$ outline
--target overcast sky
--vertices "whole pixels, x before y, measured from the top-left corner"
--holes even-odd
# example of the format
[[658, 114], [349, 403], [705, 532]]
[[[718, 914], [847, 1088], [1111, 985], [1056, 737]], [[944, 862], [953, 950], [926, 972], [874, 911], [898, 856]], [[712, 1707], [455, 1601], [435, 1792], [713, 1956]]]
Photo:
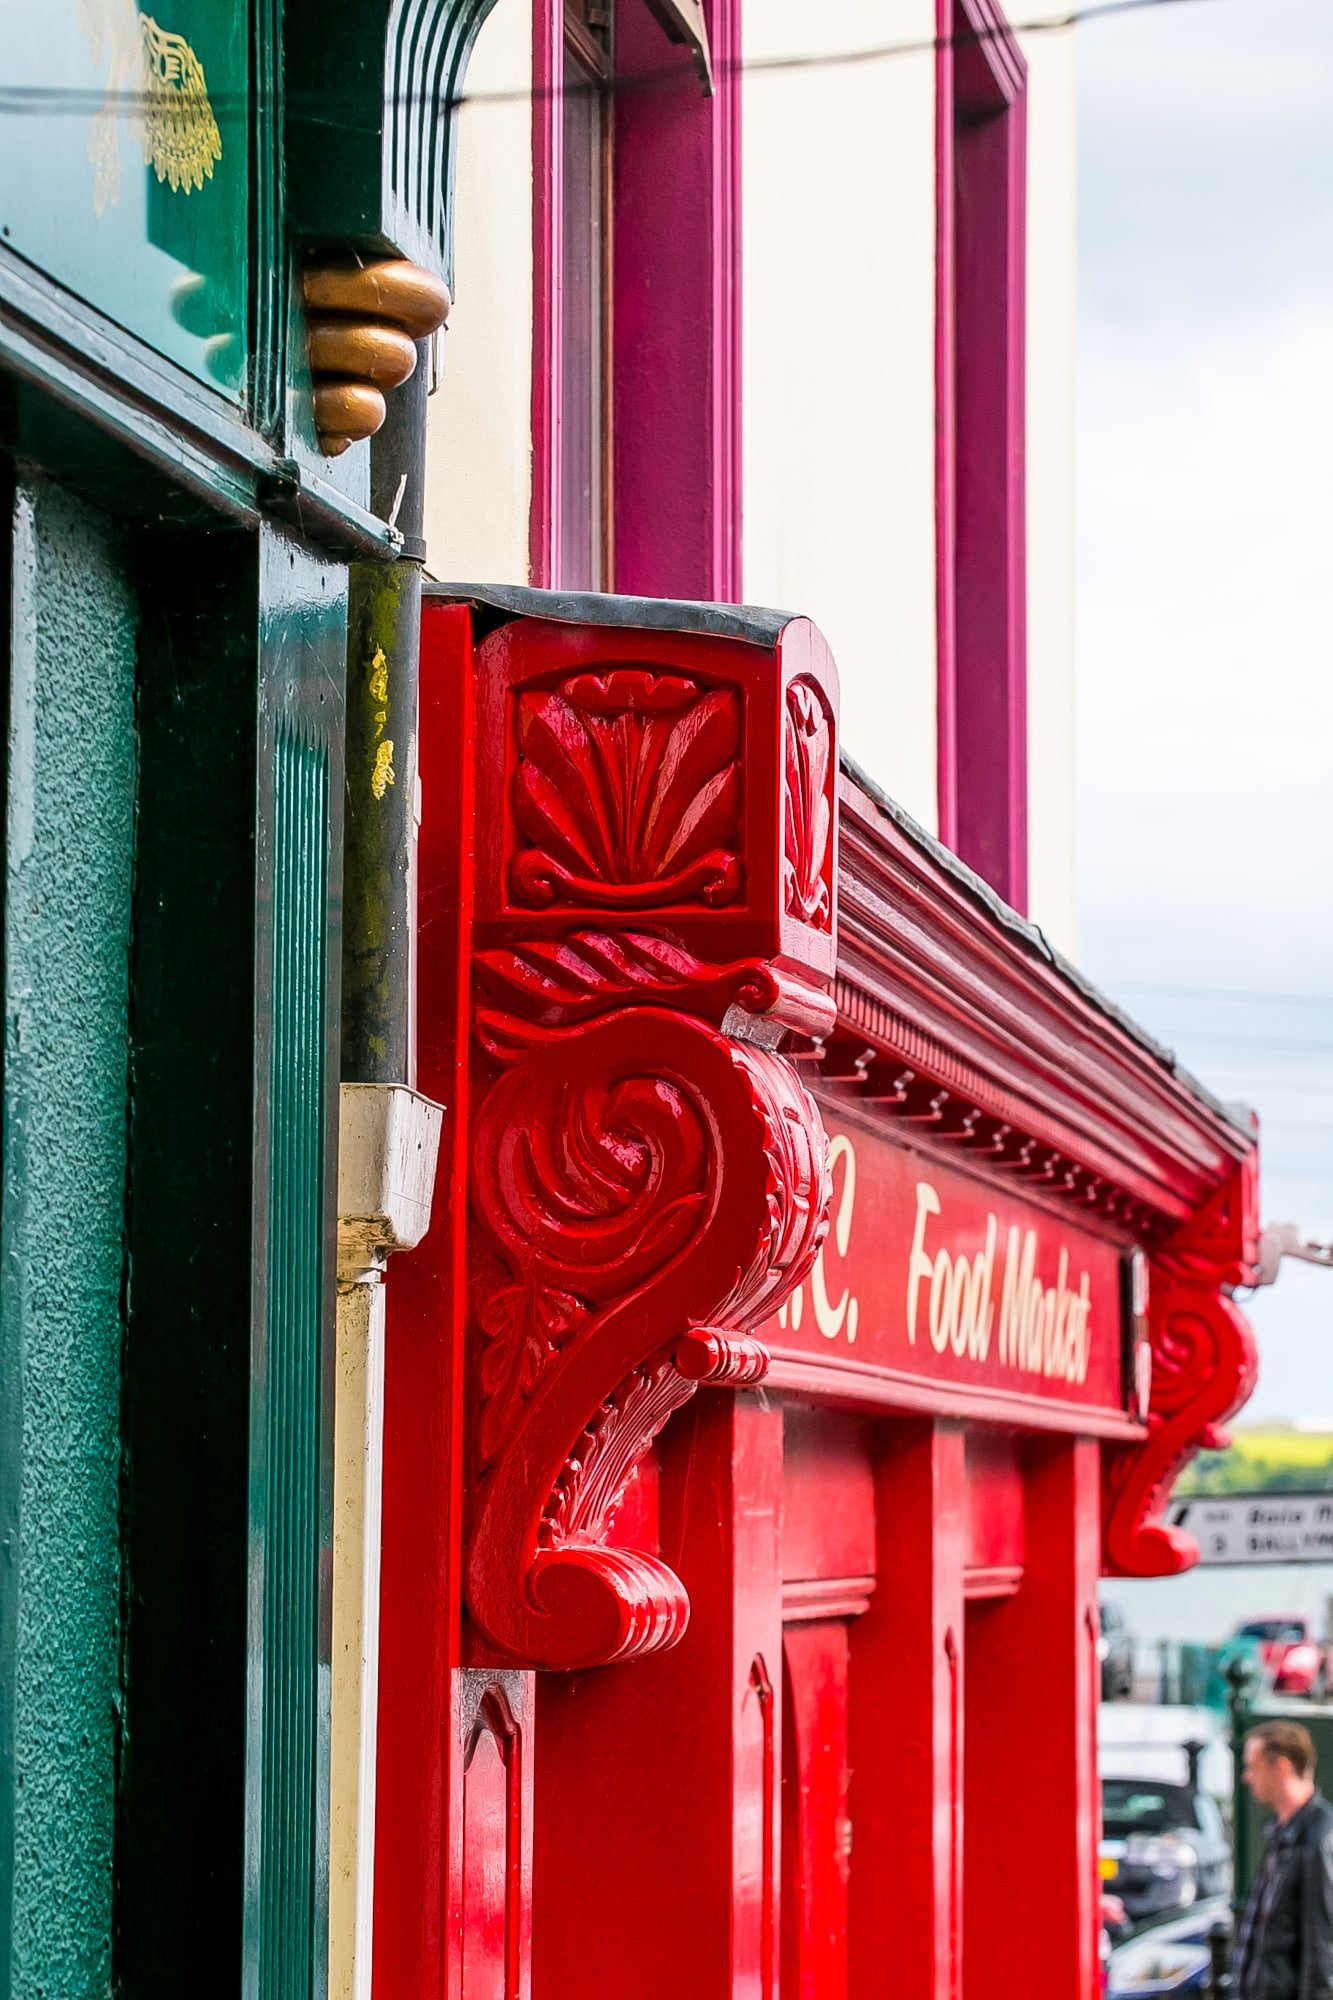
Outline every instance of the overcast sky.
[[[1333, 0], [1181, 0], [1079, 28], [1081, 164], [1079, 615], [1081, 957], [1087, 972], [1173, 1047], [1219, 1095], [1253, 1103], [1265, 1121], [1263, 1212], [1333, 1234], [1333, 278]], [[1333, 1273], [1286, 1266], [1278, 1287], [1252, 1301], [1264, 1372], [1250, 1415], [1333, 1419]], [[1262, 1001], [1224, 995], [1305, 996]]]

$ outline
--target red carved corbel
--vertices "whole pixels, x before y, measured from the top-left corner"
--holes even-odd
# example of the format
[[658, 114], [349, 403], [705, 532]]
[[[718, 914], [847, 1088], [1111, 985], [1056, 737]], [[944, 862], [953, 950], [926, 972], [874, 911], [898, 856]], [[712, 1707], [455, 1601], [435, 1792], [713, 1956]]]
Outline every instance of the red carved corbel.
[[1251, 1153], [1210, 1203], [1150, 1258], [1148, 1315], [1151, 1370], [1146, 1439], [1140, 1444], [1116, 1448], [1103, 1455], [1103, 1571], [1110, 1575], [1172, 1575], [1193, 1567], [1199, 1554], [1192, 1537], [1162, 1520], [1173, 1484], [1189, 1460], [1201, 1449], [1219, 1449], [1228, 1441], [1222, 1427], [1251, 1394], [1257, 1373], [1257, 1349], [1248, 1322], [1229, 1295], [1233, 1287], [1253, 1281], [1257, 1255], [1257, 1154]]
[[[646, 625], [692, 609], [523, 596], [473, 650], [478, 773], [469, 1263], [466, 1596], [481, 1655], [533, 1667], [570, 1668], [626, 1659], [674, 1644], [689, 1612], [682, 1583], [656, 1555], [611, 1543], [607, 1524], [634, 1468], [658, 1431], [701, 1383], [744, 1385], [763, 1376], [768, 1354], [752, 1332], [808, 1273], [825, 1231], [829, 1189], [823, 1126], [787, 1055], [831, 1030], [834, 951], [836, 677], [825, 645], [805, 621], [728, 619], [729, 633]], [[523, 605], [569, 613], [571, 622], [521, 613]], [[625, 623], [575, 623], [580, 608]]]

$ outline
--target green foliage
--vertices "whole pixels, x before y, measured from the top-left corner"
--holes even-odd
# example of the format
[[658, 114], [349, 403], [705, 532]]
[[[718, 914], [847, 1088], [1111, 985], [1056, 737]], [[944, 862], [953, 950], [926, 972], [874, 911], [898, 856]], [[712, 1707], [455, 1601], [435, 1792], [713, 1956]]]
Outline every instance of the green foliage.
[[1304, 1454], [1297, 1460], [1267, 1451], [1261, 1454], [1235, 1447], [1226, 1450], [1202, 1453], [1185, 1471], [1174, 1490], [1178, 1497], [1239, 1492], [1254, 1493], [1309, 1492], [1333, 1489], [1333, 1456], [1314, 1464]]

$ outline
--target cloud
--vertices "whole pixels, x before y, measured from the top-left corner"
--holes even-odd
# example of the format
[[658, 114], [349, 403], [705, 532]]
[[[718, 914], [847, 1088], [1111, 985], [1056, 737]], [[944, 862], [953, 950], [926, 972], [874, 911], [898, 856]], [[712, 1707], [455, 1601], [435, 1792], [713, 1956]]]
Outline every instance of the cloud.
[[1080, 393], [1079, 562], [1080, 840], [1085, 946], [1101, 957], [1101, 924], [1175, 933], [1191, 960], [1205, 950], [1225, 969], [1224, 983], [1333, 986], [1333, 636], [1327, 593], [1333, 520], [1327, 467], [1333, 459], [1332, 301], [1239, 332], [1204, 329], [1185, 355], [1091, 335], [1084, 344]]
[[1079, 38], [1082, 259], [1085, 309], [1125, 330], [1155, 322], [1189, 327], [1206, 312], [1234, 323], [1263, 314], [1273, 296], [1333, 295], [1333, 264], [1325, 250], [1333, 238], [1333, 10], [1326, 0], [1194, 0], [1086, 25]]
[[[1198, 988], [1333, 995], [1333, 479], [1333, 9], [1326, 0], [1200, 0], [1107, 21], [1080, 33], [1081, 213], [1078, 668], [1081, 937], [1086, 967], [1223, 1095], [1256, 1104], [1265, 1122], [1263, 1214], [1333, 1229], [1333, 1010], [1206, 1000]], [[1333, 1411], [1333, 1273], [1297, 1267], [1251, 1303], [1263, 1361], [1255, 1415]], [[1172, 996], [1144, 992], [1151, 985], [1197, 989]]]

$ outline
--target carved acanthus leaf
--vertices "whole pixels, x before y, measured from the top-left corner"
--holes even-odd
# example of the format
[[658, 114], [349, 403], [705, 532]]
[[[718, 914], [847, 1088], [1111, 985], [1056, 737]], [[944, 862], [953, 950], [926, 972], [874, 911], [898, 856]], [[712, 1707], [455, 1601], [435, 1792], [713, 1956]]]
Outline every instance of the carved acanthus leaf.
[[719, 1024], [734, 1006], [756, 1016], [777, 1005], [783, 989], [772, 968], [757, 959], [710, 965], [666, 940], [643, 933], [580, 931], [558, 938], [476, 954], [473, 964], [481, 993], [476, 1016], [478, 1035], [490, 1055], [507, 1064], [554, 1032], [635, 1001], [669, 1004]]
[[476, 1318], [485, 1342], [478, 1367], [481, 1411], [479, 1427], [480, 1463], [484, 1468], [518, 1417], [520, 1405], [533, 1393], [551, 1360], [588, 1317], [588, 1301], [527, 1277], [512, 1283], [499, 1282], [481, 1299]]
[[832, 782], [832, 729], [820, 692], [807, 681], [797, 680], [789, 688], [786, 701], [784, 839], [783, 881], [785, 910], [818, 930], [831, 930], [834, 898], [830, 862], [834, 817]]
[[577, 1441], [556, 1484], [543, 1518], [543, 1546], [556, 1548], [582, 1541], [604, 1541], [608, 1523], [640, 1458], [672, 1414], [689, 1398], [696, 1385], [682, 1376], [670, 1357], [660, 1355], [650, 1364], [634, 1370], [602, 1405]]

